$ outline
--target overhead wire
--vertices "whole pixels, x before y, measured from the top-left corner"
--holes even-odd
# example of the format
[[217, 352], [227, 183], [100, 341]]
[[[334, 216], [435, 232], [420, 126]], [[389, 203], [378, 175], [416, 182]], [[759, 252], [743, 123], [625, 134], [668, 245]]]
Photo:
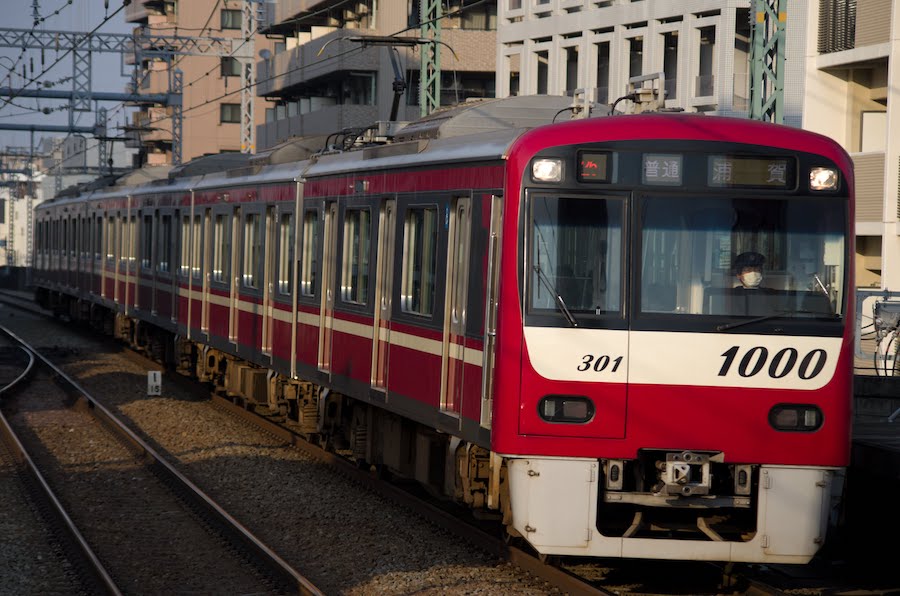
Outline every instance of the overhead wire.
[[[248, 84], [199, 104], [183, 109], [182, 114], [199, 109], [240, 92], [283, 77], [313, 66], [319, 67], [322, 63], [340, 58], [355, 53], [361, 53], [365, 48], [355, 48], [327, 56], [313, 63], [300, 66]], [[461, 14], [467, 9], [486, 3], [489, 0], [478, 0], [471, 4], [463, 6], [456, 10], [427, 21], [423, 21], [400, 30], [388, 36], [395, 37], [413, 29], [419, 28], [423, 25]], [[286, 22], [298, 22], [312, 17], [334, 8], [333, 6]], [[206, 30], [221, 0], [217, 0], [201, 31]], [[154, 120], [147, 121], [148, 125], [157, 124], [173, 118], [170, 114]], [[191, 81], [188, 85], [192, 84], [210, 74], [215, 68], [214, 66], [210, 71]], [[79, 155], [99, 146], [99, 143], [90, 147], [86, 145], [85, 149], [75, 155]], [[114, 110], [113, 114], [126, 107], [125, 102], [121, 102]], [[49, 172], [49, 168], [39, 173]], [[233, 51], [242, 47], [243, 43]], [[119, 127], [111, 127], [115, 130]]]

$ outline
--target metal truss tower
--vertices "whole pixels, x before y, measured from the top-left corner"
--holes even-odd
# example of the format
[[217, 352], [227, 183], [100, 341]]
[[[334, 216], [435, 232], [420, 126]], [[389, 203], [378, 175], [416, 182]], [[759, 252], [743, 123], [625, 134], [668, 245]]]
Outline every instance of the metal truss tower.
[[427, 116], [440, 107], [441, 76], [440, 53], [440, 48], [442, 5], [440, 0], [421, 0], [420, 16], [422, 37], [432, 42], [421, 46], [421, 62], [419, 95], [421, 116]]
[[750, 62], [751, 80], [751, 95], [750, 118], [783, 124], [784, 110], [784, 77], [786, 9], [787, 0], [753, 0], [751, 11], [751, 58]]
[[[100, 97], [92, 91], [92, 54], [96, 52], [119, 53], [123, 57], [134, 56], [135, 71], [145, 58], [160, 57], [170, 63], [169, 88], [166, 104], [172, 107], [173, 134], [173, 163], [181, 163], [183, 110], [181, 95], [183, 88], [183, 72], [172, 70], [173, 57], [180, 55], [235, 57], [241, 64], [242, 81], [241, 120], [241, 146], [243, 152], [253, 152], [255, 148], [255, 127], [253, 113], [255, 81], [254, 40], [264, 0], [243, 0], [242, 38], [229, 38], [118, 34], [63, 31], [45, 31], [25, 29], [0, 29], [0, 47], [27, 49], [40, 49], [53, 48], [58, 51], [69, 51], [72, 55], [72, 90], [70, 95], [69, 118], [69, 132], [85, 132], [74, 126], [76, 112], [91, 112], [91, 103]], [[17, 97], [27, 91], [30, 96], [53, 97], [49, 90], [3, 90], [0, 94]], [[105, 112], [98, 115], [97, 128], [105, 125]], [[44, 127], [35, 127], [36, 130], [52, 130]]]

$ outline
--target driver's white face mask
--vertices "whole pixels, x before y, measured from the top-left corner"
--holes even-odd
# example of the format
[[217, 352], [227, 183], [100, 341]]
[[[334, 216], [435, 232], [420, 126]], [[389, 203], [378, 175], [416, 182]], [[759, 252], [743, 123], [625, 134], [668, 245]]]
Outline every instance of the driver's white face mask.
[[742, 282], [746, 288], [747, 287], [755, 288], [759, 286], [762, 280], [762, 273], [755, 271], [750, 271], [742, 274]]

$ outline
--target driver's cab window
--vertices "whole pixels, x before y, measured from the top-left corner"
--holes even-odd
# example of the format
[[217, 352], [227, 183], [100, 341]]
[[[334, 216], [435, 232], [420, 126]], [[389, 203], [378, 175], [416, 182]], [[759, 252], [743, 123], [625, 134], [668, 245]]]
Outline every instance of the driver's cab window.
[[[845, 248], [843, 238], [845, 214], [841, 201], [825, 204], [794, 200], [675, 197], [651, 196], [641, 202], [641, 237], [640, 306], [643, 313], [659, 313], [761, 316], [774, 315], [817, 317], [832, 317], [840, 312], [844, 284]], [[809, 217], [810, 208], [816, 210], [817, 217]]]

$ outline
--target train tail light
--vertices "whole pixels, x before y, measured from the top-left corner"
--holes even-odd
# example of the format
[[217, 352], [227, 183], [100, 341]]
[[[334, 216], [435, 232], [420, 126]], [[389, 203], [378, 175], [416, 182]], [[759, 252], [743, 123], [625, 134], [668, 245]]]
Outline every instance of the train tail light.
[[580, 424], [588, 422], [593, 418], [595, 409], [591, 400], [586, 397], [576, 396], [550, 395], [542, 398], [538, 404], [538, 414], [545, 421], [555, 423], [569, 423]]
[[823, 422], [823, 414], [817, 406], [806, 404], [780, 404], [773, 407], [769, 413], [769, 423], [775, 429], [780, 431], [811, 432], [819, 429]]

